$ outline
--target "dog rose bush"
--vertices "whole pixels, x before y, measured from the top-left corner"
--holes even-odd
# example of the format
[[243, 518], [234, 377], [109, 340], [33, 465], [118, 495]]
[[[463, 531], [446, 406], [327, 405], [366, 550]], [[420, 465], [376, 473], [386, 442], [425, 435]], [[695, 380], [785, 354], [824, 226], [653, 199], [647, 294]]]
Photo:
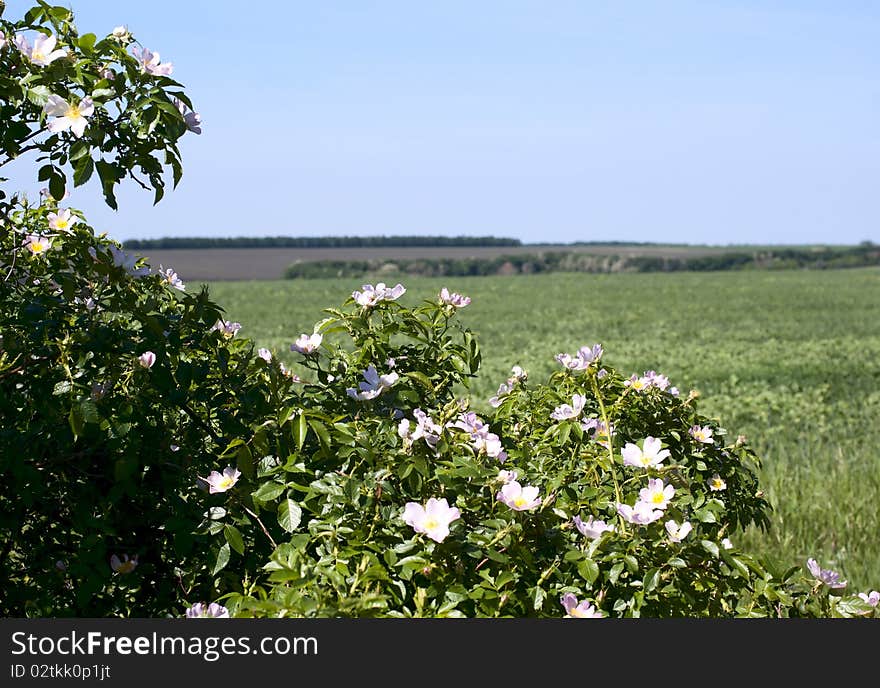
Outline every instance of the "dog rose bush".
[[269, 380], [250, 354], [250, 346], [211, 330], [223, 312], [200, 291], [190, 292], [173, 272], [154, 270], [126, 254], [116, 242], [94, 232], [81, 213], [63, 204], [69, 188], [84, 184], [96, 169], [107, 201], [113, 203], [115, 185], [126, 176], [153, 187], [160, 198], [166, 169], [177, 180], [181, 171], [177, 141], [189, 129], [179, 103], [190, 103], [177, 81], [145, 72], [131, 51], [135, 39], [125, 31], [102, 37], [78, 33], [68, 9], [40, 3], [15, 23], [0, 16], [0, 167], [18, 159], [37, 158], [39, 179], [49, 183], [37, 200], [7, 193], [7, 179], [0, 188], [0, 444], [0, 575], [5, 582], [0, 608], [5, 615], [152, 616], [178, 612], [183, 598], [205, 588], [200, 572], [208, 569], [195, 527], [206, 507], [193, 487], [217, 465], [215, 449], [248, 425], [248, 413], [265, 412], [269, 394], [251, 388], [288, 385], [287, 379]]
[[[734, 438], [698, 412], [695, 396], [683, 396], [655, 371], [627, 378], [602, 363], [602, 346], [584, 346], [576, 355], [559, 354], [560, 370], [544, 383], [535, 384], [517, 367], [482, 414], [455, 393], [476, 373], [480, 355], [472, 333], [456, 325], [455, 306], [441, 295], [431, 295], [412, 308], [403, 305], [390, 287], [366, 285], [315, 327], [322, 345], [301, 356], [305, 381], [300, 399], [254, 431], [254, 440], [228, 447], [256, 458], [256, 472], [226, 502], [227, 522], [245, 534], [243, 564], [253, 550], [272, 553], [260, 569], [247, 567], [239, 588], [221, 599], [238, 616], [397, 616], [466, 617], [809, 616], [874, 614], [870, 600], [846, 594], [827, 575], [758, 559], [736, 548], [737, 537], [747, 525], [766, 527], [769, 507], [757, 483], [758, 460], [742, 437]], [[262, 515], [268, 533], [252, 527], [249, 510]], [[386, 298], [363, 298], [363, 293], [385, 292]], [[241, 573], [235, 556], [229, 566]]]
[[401, 284], [350, 285], [311, 332], [290, 332], [293, 370], [247, 339], [247, 323], [232, 322], [204, 289], [194, 289], [170, 266], [154, 266], [127, 253], [65, 202], [67, 194], [97, 173], [106, 202], [115, 208], [115, 185], [128, 178], [162, 197], [168, 171], [176, 185], [182, 171], [177, 141], [188, 132], [201, 133], [201, 119], [173, 75], [174, 65], [120, 26], [102, 37], [77, 32], [70, 10], [40, 2], [20, 20], [10, 21], [0, 12], [0, 166], [31, 156], [46, 187], [38, 200], [11, 193], [0, 179], [0, 482], [0, 575], [6, 583], [0, 609], [5, 616], [243, 617], [461, 617], [876, 616], [880, 592], [848, 590], [840, 575], [812, 559], [787, 566], [753, 556], [736, 546], [744, 527], [766, 527], [769, 508], [757, 480], [759, 462], [745, 441], [699, 413], [695, 396], [682, 394], [655, 370], [627, 375], [606, 365], [599, 344], [574, 342], [578, 351], [557, 354], [558, 370], [547, 381], [534, 381], [518, 365], [488, 401], [467, 398], [467, 384], [479, 371], [481, 355], [476, 338], [456, 317], [472, 300], [448, 287], [435, 294], [412, 294]]

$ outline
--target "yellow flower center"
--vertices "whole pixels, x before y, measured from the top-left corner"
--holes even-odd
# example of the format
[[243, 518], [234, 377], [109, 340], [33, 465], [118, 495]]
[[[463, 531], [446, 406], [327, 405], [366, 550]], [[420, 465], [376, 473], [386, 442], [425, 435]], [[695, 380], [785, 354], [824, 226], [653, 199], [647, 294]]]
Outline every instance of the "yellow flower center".
[[424, 523], [424, 528], [427, 532], [435, 529], [439, 527], [439, 523], [436, 519], [432, 518], [428, 518]]
[[32, 62], [45, 61], [46, 57], [45, 53], [40, 52], [35, 49], [32, 53], [31, 58]]
[[78, 119], [82, 117], [82, 115], [78, 106], [71, 105], [68, 109], [65, 114], [66, 117], [73, 120]]
[[134, 569], [136, 564], [132, 561], [127, 561], [120, 564], [117, 569], [118, 573], [124, 574], [129, 573]]
[[652, 496], [652, 502], [656, 504], [657, 504], [661, 503], [665, 501], [665, 495], [661, 492], [655, 492]]
[[521, 495], [516, 497], [513, 501], [515, 506], [519, 507], [524, 506], [527, 504], [527, 500]]
[[39, 254], [46, 251], [48, 248], [48, 242], [41, 240], [36, 240], [31, 243], [29, 247], [33, 254]]
[[235, 481], [231, 477], [225, 476], [218, 481], [218, 487], [225, 489], [227, 489], [233, 486]]

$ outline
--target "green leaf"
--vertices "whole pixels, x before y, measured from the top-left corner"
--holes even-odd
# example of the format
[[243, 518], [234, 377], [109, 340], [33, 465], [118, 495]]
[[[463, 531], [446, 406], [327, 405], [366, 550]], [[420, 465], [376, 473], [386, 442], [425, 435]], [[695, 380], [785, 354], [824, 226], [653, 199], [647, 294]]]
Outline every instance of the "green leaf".
[[577, 569], [582, 578], [592, 585], [599, 575], [599, 568], [595, 561], [591, 559], [586, 559], [578, 563]]
[[301, 450], [303, 446], [308, 433], [308, 425], [307, 420], [304, 414], [300, 414], [296, 421], [293, 424], [295, 439], [298, 449]]
[[245, 440], [239, 437], [238, 437], [231, 440], [226, 447], [221, 455], [222, 456], [226, 456], [234, 452], [232, 450], [238, 447], [247, 445], [246, 444]]
[[329, 450], [330, 444], [330, 435], [325, 425], [317, 420], [309, 420], [309, 424], [317, 435], [324, 449]]
[[71, 382], [67, 380], [63, 380], [57, 383], [56, 383], [53, 389], [53, 395], [59, 395], [64, 394], [70, 391], [72, 387]]
[[80, 408], [77, 406], [73, 406], [70, 411], [68, 419], [71, 430], [75, 438], [76, 438], [82, 435], [84, 421], [81, 414]]
[[300, 523], [302, 514], [301, 509], [292, 499], [285, 499], [279, 505], [277, 514], [279, 525], [288, 532], [294, 532]]
[[277, 419], [277, 424], [282, 427], [296, 412], [296, 407], [292, 406], [288, 406], [280, 409]]
[[352, 446], [355, 444], [355, 437], [351, 433], [347, 425], [343, 423], [335, 423], [333, 424], [335, 439], [341, 444]]
[[509, 561], [510, 557], [491, 548], [487, 549], [485, 553], [487, 558], [494, 561], [501, 563], [506, 563]]
[[81, 36], [77, 42], [77, 44], [82, 51], [86, 53], [90, 53], [93, 51], [97, 38], [95, 34], [91, 33], [88, 33]]
[[866, 616], [872, 614], [875, 608], [867, 602], [854, 596], [841, 599], [836, 605], [836, 611], [842, 615], [847, 617], [856, 616]]
[[24, 19], [25, 23], [30, 25], [38, 23], [44, 14], [44, 9], [40, 7], [34, 7], [29, 10], [25, 13]]
[[749, 569], [743, 561], [737, 557], [730, 555], [725, 552], [721, 552], [721, 555], [725, 562], [733, 568], [745, 579], [749, 579]]
[[52, 7], [47, 7], [48, 13], [55, 19], [59, 21], [69, 21], [71, 17], [72, 12], [64, 7], [58, 6]]
[[[505, 585], [510, 582], [516, 580], [516, 575], [509, 571], [504, 571], [498, 575], [495, 580], [495, 585], [496, 589], [500, 589]], [[447, 592], [447, 596], [450, 594]]]
[[90, 399], [85, 399], [80, 403], [81, 413], [84, 421], [88, 423], [100, 423], [100, 418], [95, 403]]
[[72, 162], [77, 160], [90, 152], [90, 143], [81, 139], [75, 142], [71, 147], [68, 159]]
[[180, 118], [181, 116], [179, 111], [175, 105], [170, 102], [166, 101], [156, 100], [154, 102], [156, 107], [165, 112], [172, 115], [176, 118]]
[[559, 431], [557, 437], [557, 444], [562, 445], [566, 443], [569, 437], [571, 430], [572, 424], [567, 422], [563, 422], [559, 427]]
[[540, 587], [536, 586], [534, 593], [533, 604], [533, 609], [537, 611], [542, 608], [546, 595], [545, 591]]
[[695, 518], [702, 522], [709, 523], [713, 523], [717, 522], [716, 516], [712, 510], [706, 507], [696, 510], [694, 514]]
[[49, 180], [49, 190], [54, 199], [61, 199], [65, 196], [66, 182], [65, 178], [63, 175], [53, 171], [53, 172]]
[[392, 550], [396, 553], [400, 554], [404, 554], [410, 551], [415, 548], [419, 543], [415, 540], [409, 540], [411, 541], [406, 541], [393, 546]]
[[410, 371], [404, 376], [416, 381], [427, 390], [433, 392], [435, 386], [425, 374], [421, 372], [417, 371]]
[[385, 562], [388, 566], [395, 566], [397, 561], [397, 557], [395, 553], [392, 549], [386, 549], [383, 553], [383, 558]]
[[[114, 165], [103, 160], [104, 159], [98, 159], [95, 164], [101, 181], [105, 201], [112, 209], [117, 210], [118, 206], [115, 196], [114, 190], [114, 186], [118, 180], [116, 169]], [[55, 197], [60, 198], [64, 195], [60, 196]]]
[[172, 168], [173, 182], [174, 189], [177, 187], [182, 177], [183, 169], [181, 164], [176, 158], [172, 158], [169, 164]]
[[98, 101], [107, 99], [115, 96], [115, 92], [113, 89], [105, 88], [97, 88], [92, 91], [91, 95], [93, 99]]
[[412, 555], [400, 559], [396, 564], [397, 567], [407, 570], [415, 571], [423, 568], [430, 563], [421, 555]]
[[701, 544], [704, 549], [715, 557], [717, 558], [719, 555], [719, 548], [716, 542], [706, 540], [701, 540]]
[[75, 187], [81, 186], [90, 179], [94, 170], [94, 164], [92, 159], [90, 156], [86, 156], [77, 161], [77, 162], [74, 166], [74, 174], [73, 179]]
[[262, 485], [252, 493], [252, 497], [257, 500], [264, 502], [274, 501], [284, 490], [285, 486], [276, 482], [267, 482]]
[[643, 582], [643, 588], [646, 593], [650, 592], [656, 587], [660, 580], [660, 568], [654, 568], [649, 570], [645, 576]]
[[51, 95], [51, 90], [46, 86], [40, 85], [32, 88], [28, 88], [26, 92], [27, 98], [30, 102], [39, 107], [44, 106], [48, 101], [49, 95]]
[[255, 472], [255, 468], [253, 455], [250, 449], [247, 445], [241, 445], [236, 452], [236, 467], [249, 479], [253, 479]]
[[230, 547], [228, 542], [220, 547], [212, 575], [216, 575], [220, 571], [227, 565], [230, 559]]
[[244, 555], [244, 542], [240, 531], [235, 526], [229, 525], [224, 526], [224, 536], [230, 547], [240, 555]]

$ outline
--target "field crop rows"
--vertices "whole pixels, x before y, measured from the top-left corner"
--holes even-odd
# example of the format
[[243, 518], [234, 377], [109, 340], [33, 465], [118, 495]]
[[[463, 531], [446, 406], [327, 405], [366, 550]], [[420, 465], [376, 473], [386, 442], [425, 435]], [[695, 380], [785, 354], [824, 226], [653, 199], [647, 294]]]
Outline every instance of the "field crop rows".
[[[692, 388], [700, 393], [700, 411], [719, 419], [731, 438], [744, 433], [765, 462], [761, 483], [775, 509], [770, 533], [747, 532], [737, 543], [790, 564], [803, 564], [809, 556], [844, 573], [854, 591], [877, 585], [880, 568], [880, 452], [876, 436], [880, 423], [880, 271], [873, 269], [806, 271], [600, 275], [561, 274], [454, 279], [408, 279], [404, 304], [435, 296], [442, 285], [472, 297], [473, 303], [459, 313], [463, 322], [478, 334], [485, 363], [470, 392], [477, 409], [488, 410], [487, 401], [515, 364], [524, 366], [533, 380], [543, 380], [558, 367], [553, 355], [598, 342], [605, 347], [607, 362], [625, 373], [640, 373], [652, 368], [669, 376], [685, 395]], [[288, 344], [324, 316], [322, 308], [338, 306], [361, 284], [329, 280], [293, 281], [211, 282], [211, 295], [228, 310], [226, 316], [243, 324], [241, 334], [272, 350], [287, 364], [297, 368]]]

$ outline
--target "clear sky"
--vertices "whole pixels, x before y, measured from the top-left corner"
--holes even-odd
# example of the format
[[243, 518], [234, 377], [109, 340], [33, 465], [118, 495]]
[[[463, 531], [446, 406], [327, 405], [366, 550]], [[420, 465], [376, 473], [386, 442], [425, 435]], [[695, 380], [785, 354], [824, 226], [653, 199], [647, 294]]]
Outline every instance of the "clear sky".
[[[69, 0], [81, 32], [105, 33], [125, 23], [141, 43], [175, 64], [174, 77], [185, 85], [203, 119], [203, 134], [183, 140], [184, 181], [154, 208], [150, 195], [130, 185], [120, 192], [120, 211], [104, 209], [97, 185], [75, 191], [69, 203], [86, 211], [92, 224], [119, 240], [168, 236], [464, 234], [514, 237], [528, 243], [613, 240], [713, 244], [880, 243], [880, 3], [873, 0], [678, 1], [502, 0], [373, 1]], [[7, 18], [20, 17], [31, 2], [7, 0]]]

